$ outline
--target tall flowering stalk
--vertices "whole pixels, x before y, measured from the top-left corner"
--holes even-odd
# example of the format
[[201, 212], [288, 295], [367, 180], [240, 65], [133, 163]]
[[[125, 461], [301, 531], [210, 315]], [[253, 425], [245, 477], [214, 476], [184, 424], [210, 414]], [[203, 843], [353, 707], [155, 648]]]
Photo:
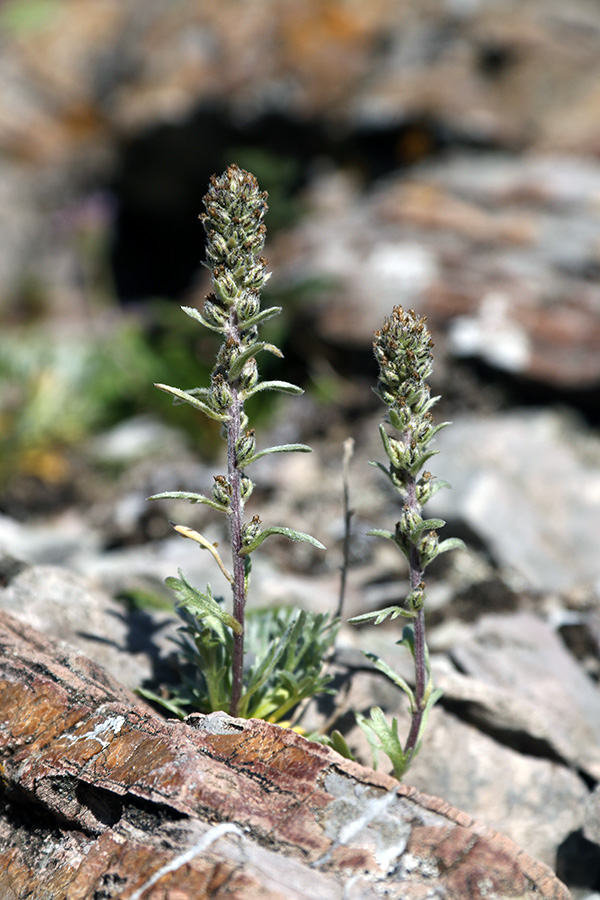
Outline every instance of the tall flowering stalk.
[[[404, 746], [399, 740], [397, 719], [389, 726], [381, 709], [372, 708], [369, 720], [359, 714], [358, 719], [372, 746], [375, 762], [380, 749], [390, 757], [397, 777], [401, 777], [408, 768], [419, 749], [429, 711], [442, 693], [433, 686], [425, 637], [425, 568], [440, 554], [465, 545], [455, 537], [440, 542], [437, 530], [446, 523], [441, 519], [423, 518], [422, 507], [439, 489], [449, 485], [422, 468], [437, 451], [429, 448], [435, 434], [449, 423], [434, 424], [431, 409], [440, 397], [432, 397], [426, 380], [433, 369], [432, 341], [426, 325], [426, 319], [397, 306], [375, 334], [374, 351], [379, 368], [379, 379], [375, 391], [387, 408], [385, 423], [380, 425], [381, 440], [389, 462], [388, 467], [374, 462], [390, 480], [400, 498], [402, 512], [394, 531], [374, 530], [369, 533], [392, 540], [407, 559], [409, 567], [409, 592], [403, 605], [391, 607], [351, 619], [355, 623], [375, 619], [375, 624], [401, 616], [410, 620], [398, 643], [407, 647], [413, 656], [415, 671], [414, 689], [374, 654], [366, 653], [377, 668], [394, 681], [408, 695], [411, 715], [411, 726]], [[387, 425], [395, 431], [395, 436], [389, 436]]]
[[[232, 715], [251, 713], [250, 699], [264, 686], [278, 662], [285, 658], [290, 666], [297, 661], [294, 648], [303, 643], [297, 617], [278, 642], [269, 644], [267, 654], [244, 685], [244, 637], [246, 629], [245, 611], [252, 553], [271, 535], [278, 534], [324, 549], [322, 544], [309, 535], [281, 526], [262, 527], [258, 515], [246, 520], [244, 509], [255, 485], [245, 472], [256, 460], [268, 454], [294, 451], [311, 452], [309, 445], [288, 444], [257, 450], [254, 430], [249, 427], [244, 403], [259, 391], [272, 390], [301, 395], [302, 389], [285, 381], [260, 381], [256, 357], [263, 351], [282, 357], [278, 347], [258, 339], [259, 325], [282, 311], [279, 306], [260, 310], [260, 291], [269, 277], [263, 255], [266, 229], [263, 221], [267, 208], [267, 193], [261, 192], [254, 176], [232, 164], [220, 177], [212, 176], [204, 202], [206, 213], [201, 216], [207, 237], [206, 255], [214, 290], [207, 298], [202, 312], [183, 306], [184, 313], [223, 338], [210, 379], [210, 386], [184, 390], [163, 384], [155, 386], [222, 424], [222, 433], [227, 442], [227, 473], [215, 476], [211, 496], [180, 491], [157, 494], [150, 499], [182, 499], [206, 505], [228, 516], [231, 551], [231, 572], [214, 545], [193, 529], [177, 525], [174, 529], [210, 552], [233, 591], [233, 616], [214, 599], [209, 585], [204, 593], [195, 589], [183, 578], [167, 580], [179, 597], [179, 606], [198, 620], [208, 624], [212, 634], [207, 637], [198, 625], [188, 626], [198, 652], [210, 708], [225, 708]], [[286, 709], [323, 686], [313, 668], [311, 681], [293, 690], [288, 679], [288, 694], [279, 687]], [[231, 685], [230, 698], [225, 702], [223, 685]], [[215, 642], [222, 644], [216, 653]]]

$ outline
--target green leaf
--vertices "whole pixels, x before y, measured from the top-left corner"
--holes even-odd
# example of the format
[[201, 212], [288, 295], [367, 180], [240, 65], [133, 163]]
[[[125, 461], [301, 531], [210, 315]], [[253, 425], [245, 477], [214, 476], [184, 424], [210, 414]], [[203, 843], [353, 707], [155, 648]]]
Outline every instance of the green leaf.
[[186, 712], [176, 700], [170, 700], [161, 696], [150, 690], [139, 687], [135, 689], [135, 693], [161, 706], [181, 720], [185, 718]]
[[439, 543], [437, 550], [437, 555], [447, 552], [454, 549], [460, 549], [465, 550], [467, 549], [465, 543], [461, 539], [453, 537], [455, 538], [449, 538]]
[[279, 357], [283, 357], [282, 353], [275, 345], [264, 342], [255, 342], [245, 348], [235, 360], [230, 367], [228, 375], [228, 379], [231, 384], [241, 373], [244, 365], [259, 352], [262, 350], [266, 350]]
[[420, 535], [423, 531], [428, 530], [433, 530], [441, 528], [446, 524], [445, 520], [438, 518], [430, 518], [432, 519], [423, 520], [418, 527], [414, 528], [411, 534], [412, 537]]
[[430, 450], [424, 452], [416, 459], [414, 463], [410, 468], [410, 473], [415, 477], [428, 460], [439, 453], [439, 450]]
[[251, 543], [245, 546], [239, 551], [239, 555], [244, 556], [252, 552], [256, 549], [269, 537], [273, 535], [282, 535], [293, 541], [296, 541], [308, 543], [320, 549], [325, 550], [325, 546], [311, 535], [288, 528], [279, 526], [271, 526], [262, 530]]
[[254, 387], [246, 391], [242, 392], [243, 399], [245, 400], [257, 393], [266, 390], [271, 390], [298, 395], [304, 393], [303, 389], [293, 384], [283, 381], [265, 381], [258, 384]]
[[178, 499], [185, 500], [192, 503], [198, 503], [203, 504], [222, 512], [228, 512], [227, 507], [205, 496], [200, 494], [181, 491], [175, 491], [173, 492], [164, 492], [150, 496], [146, 500], [151, 501], [162, 499]]
[[380, 529], [371, 529], [365, 533], [369, 536], [381, 537], [384, 538], [389, 539], [395, 542], [395, 533], [388, 530]]
[[400, 616], [406, 618], [414, 618], [414, 613], [399, 606], [390, 606], [390, 607], [356, 616], [347, 621], [352, 624], [359, 624], [375, 618], [374, 624], [379, 625], [389, 617], [393, 620]]
[[302, 444], [286, 444], [272, 447], [269, 447], [257, 452], [244, 463], [244, 467], [248, 466], [264, 456], [276, 453], [291, 452], [314, 452], [310, 446]]
[[389, 758], [392, 764], [395, 777], [400, 779], [406, 772], [409, 762], [404, 754], [398, 733], [398, 722], [396, 718], [392, 719], [391, 725], [389, 725], [381, 708], [376, 706], [370, 710], [370, 718], [368, 719], [360, 713], [356, 713], [356, 720], [364, 732], [371, 747], [373, 755], [374, 768], [377, 769], [377, 758], [380, 751], [384, 752]]
[[282, 307], [271, 307], [257, 313], [249, 318], [244, 320], [240, 320], [238, 324], [241, 330], [245, 330], [261, 323], [273, 317], [282, 311]]
[[226, 333], [228, 325], [218, 326], [208, 322], [199, 311], [194, 308], [183, 306], [181, 308], [187, 315], [201, 323], [205, 327], [210, 330], [217, 333]]
[[364, 655], [372, 662], [376, 669], [383, 674], [404, 691], [408, 698], [410, 703], [411, 712], [416, 711], [416, 698], [413, 690], [403, 678], [395, 672], [388, 664], [375, 654], [370, 652], [365, 652]]
[[225, 413], [218, 413], [206, 404], [196, 398], [192, 392], [186, 391], [167, 385], [156, 383], [155, 386], [160, 390], [171, 395], [175, 398], [187, 403], [202, 412], [210, 418], [219, 421], [224, 422], [228, 420], [229, 416]]
[[206, 593], [200, 592], [187, 581], [182, 572], [178, 569], [179, 579], [172, 577], [166, 578], [165, 584], [179, 596], [179, 605], [198, 618], [211, 618], [216, 620], [232, 630], [236, 634], [241, 634], [243, 630], [242, 625], [231, 615], [224, 610], [212, 597], [210, 586], [207, 586]]

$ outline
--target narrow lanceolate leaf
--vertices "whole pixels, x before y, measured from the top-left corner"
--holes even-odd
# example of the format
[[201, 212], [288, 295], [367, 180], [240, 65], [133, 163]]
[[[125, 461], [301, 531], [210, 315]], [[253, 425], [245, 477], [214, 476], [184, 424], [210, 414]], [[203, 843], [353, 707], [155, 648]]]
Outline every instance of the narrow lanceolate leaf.
[[466, 545], [461, 539], [457, 538], [449, 538], [441, 542], [440, 542], [437, 548], [437, 555], [447, 552], [454, 549], [459, 549], [466, 550]]
[[180, 308], [189, 316], [199, 322], [205, 327], [210, 330], [217, 333], [225, 333], [227, 329], [227, 325], [221, 326], [214, 325], [206, 320], [199, 311], [194, 308], [183, 306]]
[[269, 537], [273, 535], [282, 535], [293, 541], [296, 541], [308, 543], [322, 550], [326, 549], [323, 544], [309, 534], [299, 532], [289, 528], [278, 526], [270, 526], [261, 531], [251, 543], [243, 547], [238, 553], [242, 556], [247, 555], [256, 549]]
[[303, 389], [296, 385], [283, 381], [265, 381], [246, 391], [244, 391], [242, 395], [244, 400], [261, 391], [270, 390], [293, 394], [302, 394], [304, 393]]
[[228, 627], [237, 634], [241, 634], [243, 629], [240, 623], [230, 614], [225, 611], [212, 597], [210, 586], [207, 586], [206, 592], [199, 591], [188, 582], [182, 572], [178, 570], [179, 578], [167, 578], [165, 584], [178, 595], [179, 605], [199, 618], [213, 617]]
[[446, 524], [445, 520], [438, 518], [425, 519], [415, 528], [411, 531], [411, 536], [415, 536], [420, 534], [426, 530], [433, 530], [441, 528]]
[[286, 444], [272, 447], [266, 448], [257, 452], [244, 463], [244, 466], [249, 465], [262, 457], [275, 453], [294, 452], [312, 452], [312, 448], [310, 446], [301, 444]]
[[242, 319], [238, 322], [240, 329], [244, 330], [259, 324], [273, 317], [282, 311], [282, 307], [271, 307], [257, 313], [247, 319]]
[[203, 495], [195, 493], [180, 491], [164, 492], [153, 495], [146, 499], [150, 501], [162, 499], [178, 499], [185, 500], [192, 503], [198, 503], [206, 505], [219, 511], [226, 512], [228, 511], [226, 506], [215, 501]]
[[228, 375], [228, 381], [233, 382], [241, 373], [244, 365], [261, 350], [265, 350], [281, 358], [283, 357], [283, 353], [274, 345], [266, 342], [255, 342], [245, 348], [235, 360], [230, 367]]
[[195, 541], [201, 546], [209, 551], [215, 560], [226, 579], [233, 585], [234, 578], [225, 567], [217, 550], [218, 549], [199, 533], [187, 526], [173, 525], [175, 531], [185, 537]]
[[211, 407], [196, 398], [192, 393], [167, 385], [156, 383], [155, 386], [160, 390], [171, 395], [175, 398], [185, 402], [202, 412], [209, 417], [218, 421], [225, 422], [229, 418], [227, 414], [215, 412]]
[[365, 533], [369, 536], [373, 536], [385, 538], [390, 540], [395, 541], [395, 534], [389, 530], [379, 529], [372, 529]]

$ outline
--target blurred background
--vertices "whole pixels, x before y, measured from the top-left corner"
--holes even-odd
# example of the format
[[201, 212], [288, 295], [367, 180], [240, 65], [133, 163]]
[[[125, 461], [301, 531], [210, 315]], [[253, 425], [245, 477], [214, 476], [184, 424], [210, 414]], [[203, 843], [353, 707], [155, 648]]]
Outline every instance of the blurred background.
[[562, 404], [598, 425], [600, 372], [600, 8], [591, 0], [517, 0], [500, 4], [486, 0], [370, 0], [219, 0], [4, 0], [0, 6], [0, 434], [5, 512], [19, 514], [19, 478], [34, 477], [40, 500], [56, 485], [74, 480], [65, 451], [124, 417], [152, 412], [185, 428], [190, 417], [153, 396], [151, 381], [193, 385], [210, 365], [211, 345], [177, 313], [178, 303], [200, 304], [209, 284], [201, 264], [204, 234], [198, 219], [209, 176], [234, 161], [252, 170], [270, 194], [269, 236], [270, 294], [286, 309], [277, 330], [295, 377], [327, 399], [354, 404], [352, 383], [375, 376], [370, 354], [371, 334], [396, 302], [427, 313], [438, 346], [439, 366], [455, 365], [443, 395], [464, 404]]
[[[437, 420], [452, 419], [430, 468], [455, 488], [438, 494], [430, 513], [448, 518], [447, 532], [467, 539], [468, 553], [448, 554], [432, 572], [428, 602], [430, 647], [449, 679], [432, 731], [437, 736], [411, 774], [412, 781], [504, 830], [576, 885], [600, 890], [600, 832], [582, 830], [589, 789], [600, 779], [600, 402], [600, 4], [593, 0], [162, 0], [2, 0], [0, 18], [0, 578], [7, 583], [24, 563], [56, 563], [127, 601], [130, 611], [173, 604], [161, 581], [181, 566], [194, 584], [216, 579], [209, 558], [170, 532], [169, 517], [224, 539], [209, 509], [145, 501], [150, 493], [177, 489], [208, 492], [224, 457], [217, 429], [153, 388], [153, 381], [189, 388], [207, 383], [216, 344], [179, 311], [181, 303], [200, 307], [210, 285], [203, 259], [202, 199], [210, 176], [233, 161], [252, 171], [269, 194], [267, 254], [273, 275], [263, 301], [285, 310], [268, 326], [287, 359], [261, 362], [263, 373], [301, 383], [304, 397], [253, 406], [260, 442], [305, 441], [316, 447], [314, 455], [263, 460], [254, 467], [256, 507], [264, 521], [308, 530], [329, 546], [326, 558], [306, 545], [274, 545], [255, 565], [255, 595], [263, 602], [292, 602], [318, 609], [335, 608], [343, 534], [341, 444], [355, 438], [351, 501], [355, 512], [347, 616], [398, 601], [402, 570], [396, 554], [363, 534], [370, 527], [389, 528], [398, 516], [396, 500], [366, 460], [382, 458], [371, 335], [397, 303], [426, 314], [435, 342], [434, 392], [443, 394]], [[124, 675], [123, 650], [140, 650], [140, 625], [126, 620], [115, 660], [98, 655], [115, 641], [116, 608], [89, 618], [90, 638], [74, 620], [67, 635], [65, 586], [57, 575], [55, 619], [50, 623], [49, 598], [36, 588], [12, 605], [32, 623], [82, 646], [132, 686], [157, 681], [157, 652], [144, 647], [144, 664]], [[481, 709], [483, 684], [515, 693], [516, 725]], [[372, 683], [355, 708], [399, 703]], [[541, 710], [551, 718], [542, 736], [526, 732]], [[148, 634], [162, 639], [166, 627], [144, 612]], [[483, 650], [477, 658], [463, 650], [470, 641]], [[526, 685], [533, 706], [520, 707]], [[523, 653], [521, 639], [537, 634]]]

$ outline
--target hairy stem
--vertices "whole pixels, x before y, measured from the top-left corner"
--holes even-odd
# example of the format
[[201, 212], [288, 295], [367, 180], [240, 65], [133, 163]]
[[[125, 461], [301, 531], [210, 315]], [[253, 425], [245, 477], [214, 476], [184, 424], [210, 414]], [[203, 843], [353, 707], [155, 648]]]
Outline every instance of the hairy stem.
[[[414, 621], [414, 654], [415, 676], [415, 708], [412, 712], [411, 726], [404, 750], [408, 764], [416, 752], [419, 733], [423, 716], [425, 703], [424, 699], [427, 681], [425, 630], [425, 617], [424, 610], [422, 606], [417, 612]], [[413, 543], [410, 550], [409, 569], [411, 591], [416, 590], [422, 582], [424, 571], [417, 546]], [[408, 474], [406, 486], [406, 504], [415, 512], [420, 513], [420, 506], [416, 494], [416, 480], [414, 476]]]
[[[227, 451], [228, 481], [231, 488], [230, 526], [233, 574], [233, 615], [242, 627], [240, 634], [233, 634], [232, 689], [229, 713], [233, 716], [237, 716], [243, 685], [244, 641], [244, 624], [246, 597], [245, 584], [245, 562], [240, 553], [242, 546], [242, 532], [244, 505], [241, 492], [241, 474], [238, 464], [236, 447], [240, 437], [243, 406], [238, 389], [231, 385], [232, 401], [229, 411], [229, 419], [227, 425]], [[239, 332], [236, 313], [232, 310], [230, 333], [239, 342]]]

